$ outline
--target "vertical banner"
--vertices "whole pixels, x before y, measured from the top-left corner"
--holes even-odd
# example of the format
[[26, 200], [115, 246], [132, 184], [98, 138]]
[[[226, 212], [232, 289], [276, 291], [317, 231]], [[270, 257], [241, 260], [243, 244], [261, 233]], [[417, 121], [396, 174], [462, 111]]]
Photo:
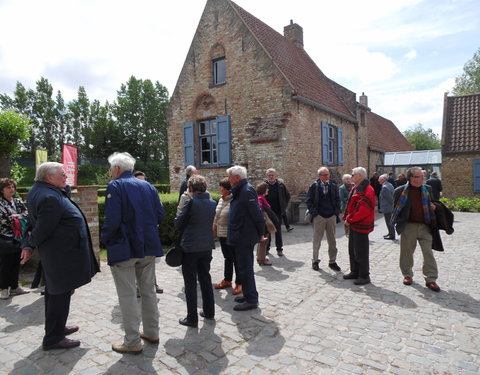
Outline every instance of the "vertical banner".
[[77, 164], [77, 147], [69, 144], [64, 144], [62, 154], [62, 164], [64, 165], [64, 169], [67, 176], [67, 179], [66, 183], [71, 186], [77, 186], [77, 173], [78, 169]]
[[47, 152], [46, 150], [38, 149], [37, 148], [35, 155], [36, 153], [36, 169], [43, 163], [48, 161], [47, 158], [48, 157]]

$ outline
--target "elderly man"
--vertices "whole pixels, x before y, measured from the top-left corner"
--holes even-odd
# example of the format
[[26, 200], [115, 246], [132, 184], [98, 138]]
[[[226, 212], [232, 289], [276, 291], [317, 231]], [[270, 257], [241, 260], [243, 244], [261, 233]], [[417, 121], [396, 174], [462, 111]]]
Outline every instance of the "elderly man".
[[348, 229], [349, 235], [348, 243], [350, 263], [350, 273], [343, 276], [344, 279], [355, 279], [354, 284], [359, 285], [364, 285], [370, 283], [369, 262], [369, 241], [368, 234], [373, 231], [374, 227], [375, 192], [368, 180], [365, 168], [361, 167], [357, 167], [352, 170], [352, 180], [355, 185], [352, 192], [343, 218]]
[[80, 341], [64, 337], [78, 331], [79, 327], [75, 326], [66, 326], [70, 305], [71, 296], [74, 290], [90, 282], [92, 277], [100, 270], [94, 254], [89, 230], [86, 219], [79, 207], [68, 197], [64, 190], [66, 186], [66, 176], [62, 163], [48, 162], [40, 165], [36, 173], [35, 183], [28, 194], [28, 219], [30, 230], [22, 242], [22, 265], [31, 257], [33, 248], [38, 248], [45, 279], [45, 335], [43, 339], [43, 350], [60, 349], [69, 349], [80, 345]]
[[192, 175], [197, 174], [197, 170], [195, 166], [191, 165], [188, 165], [185, 170], [186, 176], [184, 180], [182, 181], [181, 186], [179, 192], [179, 196], [178, 200], [180, 203], [180, 200], [184, 192], [187, 191], [187, 184], [189, 179]]
[[313, 219], [313, 248], [312, 269], [318, 271], [319, 269], [319, 251], [325, 231], [327, 236], [329, 260], [329, 267], [336, 272], [342, 271], [336, 262], [337, 251], [335, 234], [336, 230], [336, 224], [340, 210], [340, 203], [338, 187], [334, 182], [330, 180], [330, 173], [327, 167], [322, 167], [318, 169], [318, 178], [310, 187], [308, 191], [306, 203], [309, 211], [312, 215]]
[[[288, 224], [288, 220], [286, 216], [286, 211], [290, 198], [290, 194], [282, 179], [278, 179], [278, 174], [275, 169], [271, 168], [266, 171], [266, 179], [265, 181], [268, 185], [268, 193], [265, 198], [270, 205], [272, 210], [276, 215], [278, 219], [278, 223], [275, 234], [275, 242], [278, 256], [283, 256], [283, 244], [281, 226], [282, 218], [284, 218], [286, 223], [287, 231], [291, 231], [293, 229]], [[270, 249], [270, 237], [267, 246], [267, 250]]]
[[443, 189], [441, 180], [438, 177], [438, 176], [437, 172], [432, 172], [429, 179], [426, 181], [426, 185], [427, 185], [431, 186], [432, 190], [432, 194], [433, 200], [438, 201], [440, 200], [440, 195]]
[[423, 266], [422, 270], [425, 278], [426, 286], [434, 292], [439, 292], [440, 288], [436, 282], [438, 275], [438, 270], [432, 249], [432, 238], [431, 223], [435, 220], [434, 216], [435, 206], [432, 202], [431, 186], [423, 184], [424, 175], [420, 167], [412, 167], [407, 172], [408, 183], [395, 189], [394, 196], [394, 209], [391, 220], [391, 224], [395, 226], [397, 232], [400, 236], [400, 268], [404, 277], [403, 282], [404, 285], [411, 285], [413, 281], [414, 252], [418, 241], [420, 245], [423, 255]]
[[[110, 166], [110, 174], [112, 178], [107, 187], [105, 207], [105, 220], [101, 235], [101, 241], [106, 245], [108, 263], [110, 267], [117, 291], [125, 334], [123, 343], [113, 343], [112, 348], [115, 352], [138, 354], [144, 349], [140, 338], [151, 343], [159, 343], [159, 315], [157, 301], [154, 287], [155, 279], [155, 257], [164, 256], [158, 232], [158, 226], [164, 218], [165, 213], [156, 189], [148, 182], [134, 177], [132, 173], [136, 161], [129, 153], [114, 153], [108, 159]], [[136, 283], [141, 295], [141, 315], [137, 304]], [[141, 319], [143, 324], [143, 332], [138, 332]]]
[[381, 184], [381, 188], [379, 196], [379, 212], [383, 213], [388, 231], [388, 234], [384, 236], [384, 239], [389, 240], [395, 240], [395, 232], [394, 227], [390, 225], [390, 221], [393, 209], [393, 197], [395, 188], [393, 186], [388, 180], [388, 174], [382, 174], [379, 178], [379, 183]]
[[256, 190], [247, 182], [247, 173], [246, 168], [237, 165], [227, 169], [228, 178], [232, 188], [232, 199], [230, 204], [230, 208], [227, 239], [227, 243], [235, 248], [235, 258], [237, 263], [243, 290], [243, 297], [235, 297], [235, 301], [240, 303], [234, 306], [234, 310], [239, 311], [244, 311], [254, 309], [258, 307], [258, 294], [255, 283], [253, 261], [253, 249], [256, 243], [268, 240], [264, 235], [265, 227], [265, 220], [258, 203]]

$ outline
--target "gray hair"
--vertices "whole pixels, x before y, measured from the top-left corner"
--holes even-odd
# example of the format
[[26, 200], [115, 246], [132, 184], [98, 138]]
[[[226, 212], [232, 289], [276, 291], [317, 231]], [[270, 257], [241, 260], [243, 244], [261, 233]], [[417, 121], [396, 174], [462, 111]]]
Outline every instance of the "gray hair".
[[111, 167], [118, 167], [122, 171], [128, 171], [133, 172], [134, 166], [136, 161], [128, 152], [118, 153], [120, 152], [116, 152], [114, 153], [108, 157], [108, 161]]
[[192, 165], [188, 165], [185, 169], [185, 172], [187, 176], [191, 176], [193, 174], [191, 173], [197, 172], [197, 171], [196, 167]]
[[380, 180], [388, 181], [388, 175], [386, 172], [384, 175], [383, 173], [380, 177], [379, 175], [379, 180], [382, 179]]
[[351, 179], [352, 176], [349, 174], [344, 174], [342, 177], [342, 181], [345, 181], [347, 179]]
[[330, 173], [328, 168], [326, 167], [320, 167], [317, 172], [318, 175], [322, 174], [320, 173], [325, 171], [329, 173]]
[[267, 168], [266, 174], [273, 173], [276, 175], [278, 175], [277, 171], [273, 168], [269, 168], [268, 170]]
[[41, 164], [38, 168], [36, 172], [35, 179], [35, 181], [41, 181], [45, 182], [48, 175], [54, 175], [57, 171], [59, 168], [63, 169], [63, 164], [56, 162], [46, 162]]
[[226, 170], [227, 174], [240, 176], [242, 179], [246, 179], [247, 177], [247, 171], [245, 167], [237, 165], [231, 167]]
[[357, 168], [353, 168], [352, 171], [353, 173], [362, 175], [362, 176], [365, 180], [367, 177], [367, 172], [365, 168], [361, 167], [355, 167]]

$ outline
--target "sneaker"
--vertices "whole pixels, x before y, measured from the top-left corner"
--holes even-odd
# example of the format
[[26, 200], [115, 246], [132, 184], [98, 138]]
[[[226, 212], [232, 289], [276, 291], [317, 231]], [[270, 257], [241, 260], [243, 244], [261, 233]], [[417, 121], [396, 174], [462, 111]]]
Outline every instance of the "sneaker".
[[440, 288], [436, 282], [427, 282], [426, 285], [429, 289], [435, 292], [440, 292]]
[[229, 281], [222, 280], [221, 282], [215, 285], [215, 289], [223, 289], [227, 288], [232, 287], [232, 283], [233, 282]]
[[139, 354], [143, 351], [143, 346], [144, 345], [140, 344], [133, 346], [126, 346], [125, 344], [121, 343], [116, 343], [112, 344], [112, 350], [119, 353]]
[[329, 268], [331, 268], [333, 270], [337, 272], [340, 272], [341, 270], [341, 269], [336, 262], [331, 263], [329, 264]]
[[18, 288], [12, 289], [10, 291], [10, 295], [15, 296], [13, 295], [18, 295], [27, 294], [31, 292], [25, 289], [20, 286], [16, 287]]
[[243, 289], [242, 290], [242, 285], [240, 284], [236, 284], [236, 285], [232, 293], [233, 295], [237, 295], [241, 293], [242, 293]]
[[5, 300], [9, 298], [9, 290], [7, 289], [3, 289], [1, 290], [0, 299], [1, 299]]
[[316, 261], [312, 262], [312, 269], [316, 271], [319, 271], [319, 261]]

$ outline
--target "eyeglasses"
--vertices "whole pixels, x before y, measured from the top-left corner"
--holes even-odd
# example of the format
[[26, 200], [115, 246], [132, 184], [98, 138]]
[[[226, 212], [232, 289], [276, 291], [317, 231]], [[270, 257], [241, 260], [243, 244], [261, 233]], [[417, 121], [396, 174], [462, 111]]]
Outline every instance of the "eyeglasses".
[[319, 176], [329, 176], [329, 174], [319, 174]]
[[423, 178], [423, 175], [415, 175], [413, 176], [411, 177], [413, 178]]

